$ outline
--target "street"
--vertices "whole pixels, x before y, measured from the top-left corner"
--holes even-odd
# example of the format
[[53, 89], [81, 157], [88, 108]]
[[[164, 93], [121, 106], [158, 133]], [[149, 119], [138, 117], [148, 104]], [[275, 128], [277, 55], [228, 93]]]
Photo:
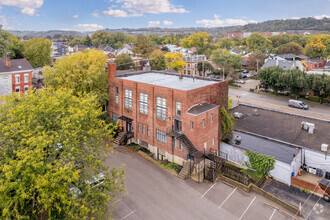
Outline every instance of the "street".
[[128, 193], [117, 199], [113, 209], [113, 219], [117, 220], [132, 219], [197, 219], [227, 219], [225, 220], [238, 219], [292, 219], [286, 214], [295, 215], [280, 206], [258, 194], [252, 192], [248, 194], [241, 191], [237, 188], [228, 185], [219, 180], [216, 184], [204, 183], [197, 183], [190, 179], [186, 180], [182, 180], [177, 177], [172, 175], [150, 162], [125, 147], [121, 147], [115, 146], [114, 154], [109, 157], [107, 163], [110, 167], [125, 164], [126, 175], [126, 181], [125, 186]]

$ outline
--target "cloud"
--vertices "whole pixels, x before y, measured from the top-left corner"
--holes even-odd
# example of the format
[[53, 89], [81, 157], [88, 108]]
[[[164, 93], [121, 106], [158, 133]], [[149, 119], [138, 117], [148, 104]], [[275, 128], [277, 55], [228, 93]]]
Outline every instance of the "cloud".
[[111, 6], [113, 7], [109, 7], [107, 11], [103, 11], [103, 15], [107, 16], [118, 17], [134, 17], [143, 16], [143, 14], [147, 13], [151, 14], [172, 13], [185, 13], [189, 12], [182, 7], [184, 6], [175, 5], [170, 3], [169, 0], [115, 0], [116, 3], [121, 5], [121, 9], [115, 9], [117, 10], [112, 9], [119, 6], [115, 5]]
[[314, 16], [315, 19], [321, 19], [326, 18], [330, 18], [330, 16], [326, 15], [321, 15], [317, 16]]
[[92, 14], [92, 16], [96, 17], [100, 17], [101, 16], [98, 11], [94, 11]]
[[72, 18], [76, 19], [80, 16], [77, 14], [75, 15], [73, 15]]
[[0, 0], [0, 5], [4, 5], [16, 7], [21, 8], [21, 13], [24, 14], [32, 16], [35, 15], [36, 11], [36, 9], [40, 8], [43, 4], [43, 0]]
[[165, 20], [164, 19], [163, 24], [169, 26], [173, 24], [173, 22], [171, 21]]
[[94, 24], [79, 24], [74, 26], [83, 30], [81, 31], [95, 31], [103, 28], [103, 26], [102, 25]]
[[148, 24], [149, 27], [153, 27], [158, 26], [160, 25], [160, 21], [149, 21]]
[[205, 26], [206, 27], [222, 27], [229, 26], [244, 25], [250, 23], [257, 23], [257, 21], [252, 20], [234, 19], [228, 19], [220, 20], [218, 15], [214, 15], [214, 19], [206, 19], [198, 20], [197, 19], [196, 24], [200, 24]]

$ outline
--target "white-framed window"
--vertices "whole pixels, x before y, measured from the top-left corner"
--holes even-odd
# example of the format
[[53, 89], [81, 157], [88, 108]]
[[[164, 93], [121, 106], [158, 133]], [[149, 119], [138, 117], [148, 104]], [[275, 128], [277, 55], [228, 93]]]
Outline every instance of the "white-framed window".
[[180, 142], [180, 150], [184, 149], [183, 148], [183, 145], [181, 140]]
[[190, 129], [193, 130], [194, 128], [194, 122], [190, 122]]
[[137, 128], [139, 134], [140, 132], [140, 123], [138, 123], [138, 127]]
[[28, 83], [29, 81], [29, 74], [24, 74], [24, 83]]
[[119, 103], [119, 88], [117, 87], [115, 87], [115, 105], [118, 105]]
[[148, 113], [148, 95], [143, 93], [140, 93], [140, 113], [147, 115]]
[[142, 128], [142, 134], [145, 135], [145, 125], [143, 123]]
[[132, 108], [132, 91], [130, 90], [125, 90], [125, 108], [131, 110]]
[[116, 114], [112, 113], [112, 120], [116, 122], [119, 120], [119, 116]]
[[161, 120], [166, 120], [166, 99], [164, 98], [157, 97], [156, 104], [156, 117]]
[[178, 139], [174, 138], [174, 148], [178, 147], [177, 146], [177, 140]]
[[213, 123], [213, 113], [211, 113], [211, 123]]
[[212, 143], [213, 147], [215, 144], [215, 138], [213, 138]]
[[181, 102], [176, 102], [176, 116], [181, 117]]
[[15, 90], [15, 92], [20, 92], [20, 87], [16, 87]]
[[147, 130], [147, 136], [150, 136], [150, 129], [148, 125]]
[[26, 95], [29, 89], [29, 86], [24, 86], [24, 92]]
[[205, 119], [203, 119], [203, 128], [205, 128]]
[[20, 75], [15, 75], [15, 84], [19, 84], [20, 82]]
[[162, 131], [156, 129], [156, 140], [157, 140], [163, 143], [166, 143], [166, 138], [167, 140], [166, 133]]

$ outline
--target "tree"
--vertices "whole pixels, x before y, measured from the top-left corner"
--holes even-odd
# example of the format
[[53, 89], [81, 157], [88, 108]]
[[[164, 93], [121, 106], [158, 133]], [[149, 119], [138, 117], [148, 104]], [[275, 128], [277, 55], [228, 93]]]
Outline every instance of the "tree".
[[246, 169], [242, 169], [242, 172], [245, 173], [251, 178], [255, 181], [262, 178], [267, 175], [269, 175], [269, 172], [274, 169], [275, 160], [273, 156], [268, 156], [256, 153], [252, 151], [247, 151], [245, 154], [249, 159], [250, 160], [245, 162]]
[[126, 70], [131, 68], [135, 66], [134, 65], [132, 58], [129, 55], [125, 54], [122, 54], [118, 55], [114, 62], [117, 66], [117, 70]]
[[24, 43], [17, 37], [13, 35], [12, 36], [11, 41], [9, 46], [10, 52], [10, 58], [15, 59], [20, 59], [24, 57], [23, 54], [24, 47]]
[[293, 54], [298, 55], [302, 54], [303, 48], [298, 44], [293, 42], [289, 42], [291, 43], [284, 44], [278, 47], [278, 54]]
[[153, 51], [153, 47], [151, 43], [149, 41], [146, 36], [142, 35], [138, 35], [134, 46], [133, 52], [136, 54], [140, 54], [144, 57], [148, 57], [151, 53]]
[[165, 57], [161, 50], [154, 50], [149, 57], [151, 68], [153, 70], [165, 70], [166, 66]]
[[233, 130], [235, 123], [233, 114], [229, 114], [225, 107], [222, 107], [220, 110], [221, 120], [222, 136], [223, 134], [222, 138], [226, 137], [226, 135], [230, 133]]
[[307, 44], [305, 49], [306, 51], [306, 55], [312, 57], [317, 58], [321, 57], [326, 58], [330, 56], [330, 35], [314, 35], [309, 39], [309, 43]]
[[203, 72], [203, 76], [204, 76], [206, 71], [214, 71], [214, 68], [210, 62], [204, 61], [200, 61], [202, 62], [198, 62], [197, 67], [197, 68], [199, 72], [199, 75], [202, 71]]
[[231, 39], [225, 38], [221, 38], [218, 43], [219, 47], [219, 48], [224, 49], [230, 50], [233, 45], [234, 45], [234, 43]]
[[0, 29], [0, 58], [5, 57], [9, 57], [10, 53], [10, 49], [11, 37], [9, 33]]
[[247, 46], [248, 46], [250, 50], [259, 50], [263, 52], [266, 52], [269, 47], [270, 47], [271, 41], [266, 38], [266, 37], [261, 35], [257, 33], [252, 33], [247, 39]]
[[65, 88], [69, 88], [73, 90], [72, 93], [75, 95], [86, 93], [95, 95], [98, 99], [100, 105], [105, 105], [108, 99], [109, 99], [107, 75], [104, 68], [106, 65], [107, 60], [107, 56], [101, 51], [93, 50], [85, 50], [85, 51], [70, 55], [57, 60], [52, 67], [46, 66], [44, 72], [44, 81], [47, 87], [57, 89]]
[[83, 38], [77, 38], [77, 37], [73, 39], [69, 42], [69, 46], [73, 47], [77, 45], [81, 45], [79, 44], [84, 45], [85, 43], [85, 39]]
[[92, 41], [89, 35], [87, 35], [84, 40], [84, 45], [87, 47], [91, 47], [92, 45]]
[[[69, 90], [59, 90], [45, 89], [35, 93], [31, 92], [20, 98], [16, 93], [11, 96], [2, 97], [2, 103], [0, 107], [0, 214], [2, 219], [90, 219], [97, 216], [100, 218], [106, 214], [113, 203], [116, 196], [124, 189], [122, 180], [124, 172], [121, 168], [112, 168], [110, 171], [104, 163], [112, 149], [105, 142], [106, 137], [111, 139], [113, 129], [112, 125], [108, 125], [98, 117], [102, 112], [95, 97], [87, 94], [77, 97]], [[92, 187], [85, 181], [92, 181], [94, 176], [100, 173], [104, 174], [104, 182], [98, 187]]]
[[185, 66], [186, 66], [187, 63], [183, 60], [183, 57], [181, 53], [168, 53], [164, 55], [166, 60], [166, 66], [168, 69], [172, 69], [176, 71], [180, 71], [178, 70]]
[[266, 57], [266, 55], [262, 52], [258, 50], [253, 52], [252, 52], [250, 56], [249, 57], [248, 61], [248, 65], [250, 69], [258, 69], [256, 68], [260, 69], [260, 67], [264, 64], [264, 60]]
[[163, 51], [170, 52], [169, 48], [166, 46], [164, 46], [160, 49]]
[[207, 45], [212, 42], [212, 36], [206, 32], [200, 32], [193, 34], [186, 37], [181, 40], [180, 46], [187, 48], [196, 47], [197, 51], [199, 54], [206, 49]]
[[44, 38], [34, 38], [29, 40], [24, 43], [24, 47], [23, 54], [24, 56], [34, 68], [37, 67], [41, 67], [47, 65], [51, 63], [51, 54], [52, 50], [51, 48], [52, 44], [51, 41], [47, 40]]
[[240, 55], [230, 54], [225, 48], [223, 51], [219, 51], [219, 50], [213, 52], [213, 53], [211, 56], [212, 61], [220, 68], [225, 70], [226, 74], [236, 72], [234, 71], [241, 68], [241, 57]]

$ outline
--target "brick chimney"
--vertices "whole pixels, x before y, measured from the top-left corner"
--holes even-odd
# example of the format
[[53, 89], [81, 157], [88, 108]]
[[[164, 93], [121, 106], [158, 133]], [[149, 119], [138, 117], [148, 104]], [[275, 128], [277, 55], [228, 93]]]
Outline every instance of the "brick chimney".
[[11, 60], [10, 59], [6, 59], [6, 67], [9, 67], [7, 68], [11, 67]]
[[116, 75], [116, 64], [114, 63], [109, 63], [108, 66], [108, 81], [109, 79], [109, 82], [111, 77], [115, 77]]

